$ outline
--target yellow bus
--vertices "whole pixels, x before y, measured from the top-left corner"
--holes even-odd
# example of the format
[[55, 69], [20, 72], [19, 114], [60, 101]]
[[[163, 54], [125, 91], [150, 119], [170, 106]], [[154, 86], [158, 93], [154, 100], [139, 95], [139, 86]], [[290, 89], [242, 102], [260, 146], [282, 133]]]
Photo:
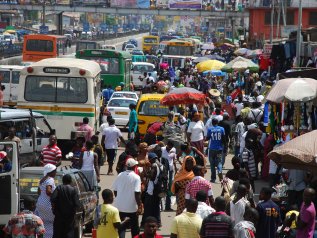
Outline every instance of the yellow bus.
[[[142, 49], [144, 53], [151, 53], [153, 46], [156, 47], [158, 47], [159, 43], [159, 38], [158, 36], [154, 36], [150, 35], [152, 36], [143, 36], [142, 41]], [[156, 49], [155, 50], [156, 52]]]
[[171, 40], [167, 42], [166, 49], [166, 53], [167, 55], [184, 56], [192, 56], [194, 53], [194, 47], [193, 43], [187, 41], [179, 40]]

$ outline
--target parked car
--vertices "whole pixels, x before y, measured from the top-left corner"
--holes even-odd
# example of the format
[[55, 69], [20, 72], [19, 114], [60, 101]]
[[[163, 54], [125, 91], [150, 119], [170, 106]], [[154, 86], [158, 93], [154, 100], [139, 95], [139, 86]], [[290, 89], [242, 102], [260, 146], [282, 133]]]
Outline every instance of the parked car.
[[[76, 213], [75, 223], [74, 227], [75, 231], [75, 238], [81, 238], [83, 233], [83, 226], [87, 227], [86, 228], [87, 232], [91, 231], [93, 226], [94, 216], [97, 205], [97, 198], [96, 191], [89, 185], [88, 181], [85, 176], [82, 172], [69, 166], [58, 167], [55, 179], [56, 185], [62, 184], [62, 177], [66, 174], [70, 174], [72, 178], [72, 186], [76, 187], [78, 192], [81, 206]], [[25, 167], [20, 170], [20, 177], [19, 181], [20, 189], [20, 206], [23, 210], [24, 205], [23, 202], [25, 196], [31, 196], [37, 199], [38, 195], [38, 186], [39, 182], [43, 176], [44, 167]]]
[[138, 100], [139, 98], [137, 93], [136, 92], [126, 91], [116, 91], [118, 92], [114, 92], [111, 97], [110, 99], [115, 98], [123, 98], [134, 99]]
[[129, 115], [130, 111], [129, 106], [131, 104], [137, 104], [137, 99], [129, 98], [113, 98], [111, 99], [110, 99], [107, 105], [107, 109], [111, 114], [113, 118], [114, 120], [115, 118], [115, 125], [120, 126], [126, 126], [129, 120]]

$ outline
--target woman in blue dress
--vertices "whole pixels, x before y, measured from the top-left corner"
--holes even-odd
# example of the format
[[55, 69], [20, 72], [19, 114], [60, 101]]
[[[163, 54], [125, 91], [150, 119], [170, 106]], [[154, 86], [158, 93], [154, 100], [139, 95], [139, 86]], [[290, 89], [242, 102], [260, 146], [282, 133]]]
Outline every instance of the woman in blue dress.
[[38, 191], [39, 197], [37, 201], [35, 213], [37, 215], [43, 220], [44, 224], [45, 230], [44, 238], [52, 238], [53, 236], [53, 229], [54, 215], [52, 211], [52, 208], [50, 199], [51, 195], [55, 189], [55, 185], [54, 178], [56, 175], [56, 166], [51, 164], [48, 164], [44, 166], [44, 176], [40, 181]]

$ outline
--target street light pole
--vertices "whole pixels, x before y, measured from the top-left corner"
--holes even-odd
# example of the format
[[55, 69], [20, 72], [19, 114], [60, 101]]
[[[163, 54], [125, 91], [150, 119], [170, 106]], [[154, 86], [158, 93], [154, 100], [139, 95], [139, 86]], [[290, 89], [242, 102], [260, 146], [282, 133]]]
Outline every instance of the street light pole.
[[46, 18], [45, 13], [46, 9], [45, 8], [45, 0], [43, 0], [42, 11], [42, 26], [45, 26], [45, 22]]
[[297, 41], [296, 50], [296, 66], [299, 67], [300, 67], [300, 63], [301, 47], [301, 37], [302, 21], [302, 0], [299, 0], [299, 4], [298, 17], [298, 23], [297, 38], [296, 43]]
[[270, 44], [274, 43], [273, 42], [273, 34], [274, 18], [274, 8], [275, 0], [272, 0], [271, 5], [271, 19], [270, 34]]

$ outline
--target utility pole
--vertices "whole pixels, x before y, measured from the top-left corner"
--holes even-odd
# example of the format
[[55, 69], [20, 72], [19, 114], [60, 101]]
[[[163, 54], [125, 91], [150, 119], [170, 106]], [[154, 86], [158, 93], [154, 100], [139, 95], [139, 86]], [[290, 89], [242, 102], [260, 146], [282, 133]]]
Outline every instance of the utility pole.
[[45, 0], [43, 0], [42, 9], [42, 26], [45, 26], [46, 16], [44, 15], [46, 15], [45, 11], [46, 12], [45, 4]]
[[270, 0], [272, 1], [271, 4], [271, 24], [270, 28], [271, 26], [270, 31], [270, 44], [274, 43], [273, 42], [273, 31], [274, 27], [273, 29], [274, 23], [274, 6], [275, 0]]
[[281, 1], [277, 0], [277, 9], [278, 13], [277, 18], [276, 33], [276, 38], [279, 38], [280, 28], [280, 19], [281, 15], [280, 2]]
[[296, 43], [297, 41], [296, 50], [296, 66], [299, 67], [300, 67], [300, 63], [301, 47], [301, 36], [302, 20], [302, 0], [299, 0], [299, 4], [298, 23], [297, 38]]

